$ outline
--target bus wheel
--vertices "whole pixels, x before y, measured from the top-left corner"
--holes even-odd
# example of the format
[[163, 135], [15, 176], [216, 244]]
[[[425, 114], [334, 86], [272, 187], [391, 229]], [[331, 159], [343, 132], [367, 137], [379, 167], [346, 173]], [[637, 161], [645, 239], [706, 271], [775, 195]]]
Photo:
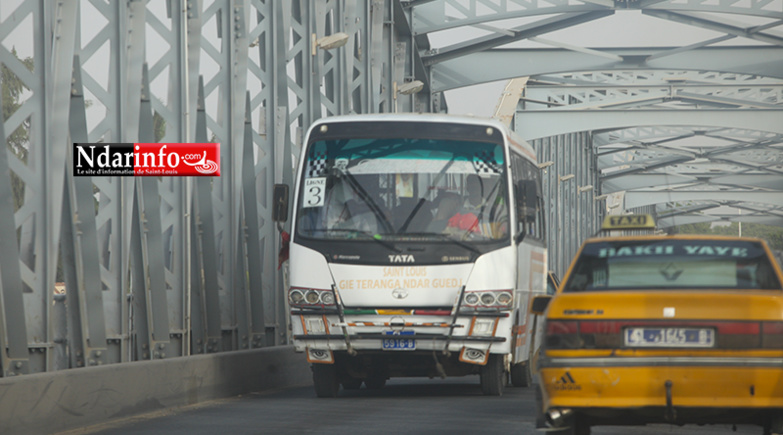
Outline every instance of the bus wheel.
[[356, 390], [360, 389], [363, 380], [356, 378], [351, 377], [346, 379], [342, 380], [341, 384], [345, 390]]
[[498, 354], [490, 354], [487, 364], [481, 368], [480, 375], [480, 381], [483, 394], [490, 396], [501, 396], [502, 394], [506, 379], [506, 373], [504, 369], [504, 355]]
[[314, 388], [317, 397], [322, 398], [328, 397], [332, 398], [337, 397], [340, 385], [338, 380], [336, 368], [334, 364], [312, 364]]
[[386, 378], [381, 376], [371, 376], [364, 380], [365, 385], [369, 389], [380, 389], [384, 387], [386, 382]]
[[522, 363], [512, 364], [510, 371], [511, 382], [514, 387], [529, 387], [532, 381], [532, 377], [530, 371], [528, 362], [520, 362]]

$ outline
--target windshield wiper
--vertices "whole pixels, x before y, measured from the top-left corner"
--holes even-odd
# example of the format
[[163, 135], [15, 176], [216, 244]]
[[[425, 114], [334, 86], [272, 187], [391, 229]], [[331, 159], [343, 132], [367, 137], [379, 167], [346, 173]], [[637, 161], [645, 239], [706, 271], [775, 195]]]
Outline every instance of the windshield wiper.
[[405, 233], [404, 236], [414, 236], [435, 237], [443, 241], [450, 242], [454, 244], [469, 250], [476, 254], [480, 254], [482, 252], [469, 244], [457, 239], [455, 239], [446, 234], [441, 233], [427, 232], [419, 232], [417, 233]]
[[[416, 205], [412, 211], [398, 231], [401, 234], [405, 232], [416, 214], [426, 201], [426, 197], [420, 197]], [[456, 155], [452, 157], [443, 167], [439, 172], [436, 177], [431, 184], [431, 186], [437, 186], [443, 177], [447, 170], [451, 167], [455, 160]]]
[[[488, 203], [487, 198], [491, 197], [500, 184], [504, 177], [499, 177], [489, 192], [486, 197], [482, 197], [482, 200], [479, 212], [479, 214], [476, 219], [476, 226], [480, 225], [480, 222], [483, 217], [484, 211]], [[461, 236], [460, 240], [465, 240], [467, 237], [473, 230], [475, 226], [471, 226], [471, 227], [467, 229], [465, 233]], [[486, 236], [491, 238], [491, 234]]]
[[318, 228], [310, 230], [312, 232], [319, 232], [328, 233], [332, 232], [341, 233], [349, 233], [355, 235], [361, 235], [365, 236], [392, 251], [397, 252], [401, 252], [401, 250], [391, 243], [382, 239], [382, 234], [373, 234], [369, 232], [356, 229], [346, 228], [333, 228], [329, 229], [325, 228]]
[[343, 173], [345, 175], [349, 185], [359, 196], [369, 208], [387, 232], [393, 232], [392, 226], [385, 214], [374, 200], [354, 177], [346, 168]]

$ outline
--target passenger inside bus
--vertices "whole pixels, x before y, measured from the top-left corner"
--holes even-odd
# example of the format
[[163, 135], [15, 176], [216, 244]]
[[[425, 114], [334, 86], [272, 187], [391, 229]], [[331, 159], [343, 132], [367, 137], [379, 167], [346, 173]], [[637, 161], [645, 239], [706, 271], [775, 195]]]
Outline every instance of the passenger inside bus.
[[507, 230], [507, 221], [503, 212], [502, 201], [489, 200], [484, 197], [486, 189], [481, 178], [475, 174], [469, 174], [465, 180], [465, 194], [464, 198], [454, 192], [441, 192], [435, 201], [437, 208], [432, 222], [428, 227], [429, 232], [438, 232], [455, 235], [461, 238], [473, 237], [477, 235], [487, 238], [500, 238], [505, 237]]
[[475, 174], [469, 174], [466, 179], [466, 188], [467, 196], [462, 206], [462, 214], [473, 213], [478, 216], [481, 211], [481, 208], [484, 203], [485, 199], [483, 195], [483, 183], [480, 177]]
[[435, 200], [436, 206], [435, 216], [427, 228], [428, 231], [437, 233], [446, 232], [450, 220], [453, 219], [456, 214], [459, 210], [460, 202], [460, 198], [456, 193], [442, 191]]
[[329, 226], [334, 228], [355, 229], [364, 232], [373, 234], [380, 233], [386, 233], [390, 224], [391, 214], [382, 198], [378, 189], [369, 187], [373, 185], [365, 185], [363, 195], [353, 190], [353, 197], [345, 202], [339, 220], [334, 222]]
[[398, 233], [415, 233], [426, 232], [433, 218], [432, 206], [430, 202], [423, 198], [418, 199], [404, 197], [399, 199], [400, 204], [395, 210], [394, 219], [394, 223]]

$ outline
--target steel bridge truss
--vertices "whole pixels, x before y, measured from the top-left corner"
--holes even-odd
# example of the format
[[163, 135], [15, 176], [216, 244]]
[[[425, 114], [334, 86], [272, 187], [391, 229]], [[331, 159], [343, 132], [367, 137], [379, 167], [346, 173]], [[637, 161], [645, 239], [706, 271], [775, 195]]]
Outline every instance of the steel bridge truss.
[[[562, 273], [581, 240], [594, 232], [603, 213], [620, 213], [631, 210], [656, 212], [661, 226], [721, 220], [783, 225], [783, 147], [780, 140], [783, 133], [783, 1], [687, 0], [660, 1], [600, 0], [507, 0], [441, 1], [409, 0], [415, 36], [465, 33], [461, 40], [422, 52], [422, 61], [429, 69], [433, 91], [518, 77], [527, 79], [506, 89], [504, 99], [519, 100], [514, 111], [507, 102], [500, 102], [497, 116], [514, 125], [517, 132], [535, 143], [540, 160], [547, 165], [545, 180], [550, 225], [558, 234], [549, 236], [549, 245], [556, 254], [550, 260], [552, 268]], [[624, 47], [622, 43], [588, 47], [567, 30], [592, 23], [594, 30], [618, 11], [635, 11], [646, 19], [682, 28], [682, 46], [664, 46], [654, 36], [646, 46]], [[581, 203], [587, 194], [602, 205], [594, 214], [580, 212], [591, 208]], [[590, 132], [579, 140], [574, 132]], [[631, 35], [616, 34], [617, 42]]]
[[783, 128], [778, 120], [783, 119], [783, 79], [722, 73], [685, 71], [620, 71], [539, 76], [528, 81], [528, 87], [520, 102], [516, 125], [522, 131], [545, 113], [553, 112], [550, 120], [558, 119], [561, 126], [594, 121], [592, 143], [600, 176], [601, 194], [625, 193], [622, 210], [655, 205], [661, 227], [707, 221], [742, 221], [783, 226]]
[[[399, 86], [418, 77], [426, 81], [421, 65], [414, 63], [415, 44], [400, 2], [379, 0], [278, 0], [57, 1], [23, 0], [0, 4], [0, 57], [5, 81], [21, 84], [4, 95], [0, 160], [0, 249], [0, 350], [0, 373], [5, 376], [83, 366], [260, 347], [286, 342], [287, 315], [277, 258], [279, 243], [269, 204], [273, 182], [291, 182], [293, 165], [304, 129], [317, 118], [332, 114], [430, 110], [429, 82], [419, 94], [398, 93]], [[73, 142], [159, 142], [221, 142], [221, 176], [214, 179], [71, 177], [70, 155]], [[333, 48], [322, 43], [327, 35], [342, 39], [343, 47]], [[65, 294], [55, 294], [56, 283], [65, 280]]]
[[[290, 181], [305, 127], [322, 116], [347, 113], [446, 111], [443, 90], [521, 76], [529, 77], [512, 124], [534, 143], [545, 170], [551, 244], [555, 258], [569, 258], [582, 238], [590, 234], [606, 209], [653, 208], [671, 225], [705, 218], [780, 222], [781, 81], [783, 77], [783, 0], [656, 1], [562, 0], [188, 0], [66, 1], [21, 0], [0, 3], [0, 63], [3, 75], [0, 174], [0, 351], [0, 375], [5, 376], [85, 366], [259, 347], [283, 343], [287, 334], [283, 271], [277, 269], [278, 236], [271, 219], [271, 184]], [[221, 178], [72, 178], [69, 159], [73, 142], [221, 142]], [[621, 48], [587, 47], [550, 39], [548, 33], [596, 21], [628, 8], [651, 17], [707, 30], [714, 36], [682, 46]], [[430, 45], [433, 33], [477, 28], [481, 35], [440, 47]], [[422, 81], [420, 93], [401, 93], [403, 83]], [[753, 17], [758, 24], [736, 24], [726, 17]], [[65, 294], [55, 292], [59, 279], [65, 280]], [[743, 39], [745, 46], [725, 45], [731, 39]]]

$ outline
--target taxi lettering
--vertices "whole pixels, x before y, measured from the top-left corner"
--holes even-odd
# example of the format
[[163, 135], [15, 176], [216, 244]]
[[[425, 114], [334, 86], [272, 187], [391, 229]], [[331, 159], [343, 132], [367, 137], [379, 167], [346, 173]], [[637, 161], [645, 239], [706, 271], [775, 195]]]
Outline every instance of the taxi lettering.
[[629, 215], [625, 216], [610, 217], [610, 221], [611, 225], [618, 227], [628, 226], [635, 225], [645, 225], [647, 222], [647, 217], [643, 215]]
[[717, 255], [721, 256], [744, 257], [748, 257], [747, 248], [736, 247], [704, 246], [692, 246], [686, 245], [683, 247], [688, 255], [709, 255], [713, 256]]
[[599, 258], [615, 257], [622, 256], [633, 256], [656, 255], [670, 255], [674, 253], [674, 246], [646, 246], [622, 247], [618, 249], [612, 248], [603, 248], [599, 250]]

